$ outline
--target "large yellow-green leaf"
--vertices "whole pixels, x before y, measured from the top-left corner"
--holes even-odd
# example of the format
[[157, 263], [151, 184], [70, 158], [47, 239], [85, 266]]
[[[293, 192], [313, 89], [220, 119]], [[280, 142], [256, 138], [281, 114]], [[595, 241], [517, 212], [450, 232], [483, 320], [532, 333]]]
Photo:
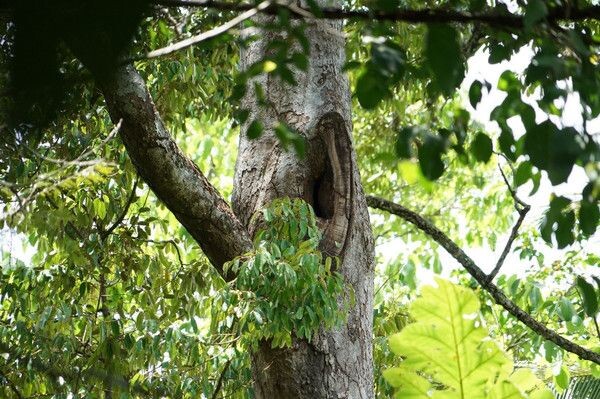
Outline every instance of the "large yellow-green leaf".
[[383, 373], [384, 377], [391, 386], [398, 388], [403, 387], [402, 394], [398, 393], [397, 397], [405, 399], [419, 399], [430, 398], [431, 384], [426, 379], [405, 367], [395, 367], [384, 371]]
[[[410, 310], [417, 322], [406, 326], [401, 332], [390, 337], [389, 341], [391, 350], [396, 354], [404, 358], [400, 367], [389, 370], [383, 375], [391, 385], [398, 388], [397, 397], [401, 398], [410, 397], [424, 398], [465, 399], [491, 398], [496, 399], [527, 398], [528, 392], [537, 389], [539, 381], [533, 374], [520, 371], [511, 374], [514, 365], [508, 356], [489, 336], [489, 332], [482, 325], [478, 314], [480, 304], [472, 291], [437, 278], [437, 287], [427, 287], [423, 289], [421, 297], [414, 302]], [[429, 377], [433, 384], [420, 383], [421, 391], [415, 390], [415, 383], [409, 383], [416, 374]], [[443, 388], [431, 389], [423, 393], [424, 388], [433, 386]]]

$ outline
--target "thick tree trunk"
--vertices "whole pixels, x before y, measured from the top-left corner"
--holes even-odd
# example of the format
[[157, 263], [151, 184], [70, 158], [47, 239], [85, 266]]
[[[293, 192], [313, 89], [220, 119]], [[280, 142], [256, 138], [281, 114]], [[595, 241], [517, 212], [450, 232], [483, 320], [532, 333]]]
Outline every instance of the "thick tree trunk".
[[[313, 205], [324, 233], [321, 249], [328, 254], [339, 256], [342, 262], [340, 271], [356, 299], [355, 305], [350, 312], [347, 325], [334, 331], [321, 331], [312, 342], [296, 339], [290, 349], [271, 349], [267, 341], [253, 357], [256, 397], [268, 399], [303, 398], [373, 398], [372, 351], [373, 243], [367, 207], [356, 164], [351, 135], [351, 106], [348, 80], [342, 69], [345, 60], [344, 41], [340, 22], [311, 21], [306, 31], [310, 44], [310, 64], [307, 72], [296, 73], [297, 86], [291, 86], [274, 77], [262, 76], [255, 80], [262, 85], [271, 106], [260, 108], [251, 89], [241, 105], [251, 111], [251, 119], [259, 118], [265, 125], [265, 132], [259, 139], [249, 140], [242, 131], [236, 169], [233, 202], [234, 212], [252, 235], [254, 227], [249, 225], [251, 215], [277, 197], [301, 197]], [[281, 120], [305, 136], [308, 144], [306, 157], [300, 160], [295, 153], [285, 151], [273, 133], [273, 128]], [[264, 57], [268, 42], [282, 33], [260, 32], [260, 38], [242, 53], [242, 68]]]

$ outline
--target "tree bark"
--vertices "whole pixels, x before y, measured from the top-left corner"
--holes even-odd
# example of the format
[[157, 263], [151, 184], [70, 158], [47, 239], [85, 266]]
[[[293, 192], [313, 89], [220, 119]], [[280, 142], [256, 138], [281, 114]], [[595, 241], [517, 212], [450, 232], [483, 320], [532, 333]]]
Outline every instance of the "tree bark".
[[[297, 86], [291, 86], [269, 75], [260, 75], [253, 83], [261, 83], [270, 106], [261, 108], [250, 85], [241, 107], [252, 111], [249, 120], [260, 119], [266, 130], [259, 139], [249, 140], [245, 133], [248, 123], [242, 130], [236, 167], [233, 200], [234, 212], [252, 235], [255, 227], [249, 224], [253, 214], [278, 197], [302, 198], [313, 206], [324, 235], [320, 249], [327, 254], [340, 257], [341, 265], [339, 270], [348, 286], [354, 293], [356, 302], [350, 311], [347, 324], [333, 331], [320, 331], [311, 342], [295, 339], [291, 348], [271, 349], [269, 342], [263, 342], [252, 358], [256, 397], [266, 399], [305, 398], [373, 398], [372, 352], [373, 242], [367, 207], [352, 145], [351, 106], [349, 84], [343, 69], [345, 53], [341, 21], [309, 21], [305, 32], [310, 42], [310, 64], [306, 72], [296, 71]], [[306, 157], [300, 160], [294, 152], [286, 152], [272, 131], [278, 122], [283, 122], [303, 135], [307, 143]], [[262, 31], [259, 39], [242, 51], [241, 62], [243, 68], [265, 57], [270, 41], [285, 33]], [[272, 17], [261, 16], [263, 22]]]
[[117, 67], [110, 75], [98, 80], [112, 118], [114, 122], [122, 121], [120, 134], [129, 155], [139, 174], [200, 245], [204, 253], [225, 278], [222, 268], [224, 263], [252, 249], [252, 244], [246, 231], [229, 206], [194, 163], [182, 152], [171, 137], [158, 113], [150, 95], [142, 78], [132, 65]]

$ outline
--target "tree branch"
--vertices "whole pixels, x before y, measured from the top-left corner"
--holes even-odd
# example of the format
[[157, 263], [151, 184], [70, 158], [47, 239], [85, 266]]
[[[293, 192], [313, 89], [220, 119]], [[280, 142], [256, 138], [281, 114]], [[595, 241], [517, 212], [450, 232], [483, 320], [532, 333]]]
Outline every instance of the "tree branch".
[[210, 39], [220, 35], [249, 19], [261, 11], [267, 8], [271, 5], [271, 1], [263, 1], [263, 2], [221, 25], [192, 37], [180, 41], [165, 47], [149, 52], [144, 55], [127, 60], [128, 62], [145, 59], [151, 59], [170, 54], [177, 51]]
[[24, 397], [21, 393], [17, 387], [12, 381], [13, 380], [9, 379], [7, 375], [5, 375], [0, 369], [0, 376], [5, 380], [6, 380], [8, 386], [14, 393], [18, 399], [23, 399]]
[[103, 241], [106, 238], [122, 223], [128, 212], [130, 207], [134, 200], [139, 180], [139, 177], [136, 177], [133, 184], [130, 194], [127, 199], [126, 203], [121, 213], [113, 223], [113, 224], [104, 231], [100, 232], [100, 236]]
[[443, 232], [418, 214], [400, 205], [384, 199], [372, 196], [367, 196], [367, 202], [370, 207], [391, 213], [413, 224], [443, 247], [450, 255], [462, 265], [467, 271], [492, 297], [503, 308], [537, 334], [585, 360], [600, 364], [600, 355], [565, 338], [536, 320], [507, 297], [498, 287], [488, 280], [488, 276], [476, 265], [474, 261]]
[[246, 230], [233, 213], [230, 207], [193, 162], [185, 156], [167, 131], [142, 78], [133, 66], [125, 65], [116, 68], [109, 76], [102, 77], [98, 83], [103, 92], [112, 120], [123, 120], [120, 134], [130, 157], [139, 174], [159, 198], [182, 224], [199, 244], [208, 258], [224, 277], [222, 266], [225, 262], [252, 249], [252, 242]]
[[[326, 7], [321, 9], [317, 18], [328, 19], [346, 19], [407, 22], [412, 23], [482, 23], [494, 26], [524, 28], [524, 16], [516, 14], [502, 14], [490, 12], [486, 13], [473, 13], [444, 9], [427, 8], [421, 9], [400, 9], [392, 11], [387, 11], [367, 9], [343, 9]], [[225, 11], [235, 11], [240, 12], [252, 9], [254, 5], [247, 3], [236, 3], [223, 1], [185, 0], [154, 0], [154, 4], [170, 7], [194, 7], [207, 8]], [[551, 22], [573, 22], [591, 19], [600, 19], [600, 6], [589, 6], [584, 8], [562, 7], [551, 8], [545, 20]], [[284, 3], [275, 3], [261, 11], [267, 14], [276, 14], [280, 8], [286, 8], [298, 16], [295, 12]], [[302, 10], [310, 12], [307, 8]]]
[[215, 387], [213, 394], [211, 398], [213, 399], [217, 399], [222, 387], [224, 376], [229, 367], [232, 360], [233, 359], [229, 359], [225, 364], [221, 373], [220, 374], [216, 384]]
[[512, 245], [518, 234], [519, 229], [530, 209], [530, 206], [518, 198], [516, 192], [509, 183], [500, 166], [499, 168], [500, 172], [505, 183], [513, 199], [515, 208], [518, 212], [519, 216], [513, 228], [505, 246], [493, 270], [488, 274], [488, 282], [491, 282], [499, 272], [512, 246]]

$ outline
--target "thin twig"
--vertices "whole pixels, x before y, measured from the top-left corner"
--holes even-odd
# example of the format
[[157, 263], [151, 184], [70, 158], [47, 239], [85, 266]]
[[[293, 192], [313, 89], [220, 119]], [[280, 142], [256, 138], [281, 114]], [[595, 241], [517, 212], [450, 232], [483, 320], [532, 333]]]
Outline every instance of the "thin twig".
[[533, 332], [554, 343], [565, 350], [578, 356], [582, 359], [588, 360], [600, 365], [600, 354], [583, 347], [565, 338], [533, 318], [530, 314], [526, 312], [506, 296], [493, 282], [489, 281], [487, 276], [475, 262], [455, 243], [444, 233], [417, 213], [390, 201], [377, 197], [367, 196], [367, 202], [370, 207], [391, 213], [413, 224], [443, 247], [450, 255], [462, 265], [465, 269], [480, 285], [486, 291], [490, 294], [497, 304], [501, 306], [517, 319], [530, 328]]
[[264, 1], [261, 3], [221, 25], [192, 37], [175, 43], [170, 45], [147, 53], [141, 56], [132, 58], [127, 60], [126, 63], [139, 60], [156, 58], [170, 54], [182, 49], [187, 48], [199, 43], [220, 35], [249, 19], [261, 11], [267, 8], [271, 5], [271, 1]]
[[23, 399], [24, 397], [21, 393], [17, 387], [12, 381], [13, 380], [9, 379], [7, 375], [5, 375], [0, 369], [0, 377], [1, 375], [3, 379], [6, 380], [8, 386], [15, 394], [19, 399]]
[[213, 391], [212, 399], [217, 399], [219, 393], [221, 389], [223, 382], [224, 376], [229, 367], [231, 363], [232, 359], [229, 359], [225, 364], [221, 373], [217, 381], [214, 392]]
[[139, 181], [139, 176], [136, 176], [133, 185], [131, 192], [123, 209], [121, 213], [110, 227], [103, 232], [101, 232], [101, 237], [103, 240], [109, 236], [123, 221], [128, 212], [131, 205], [135, 197], [136, 191]]
[[530, 209], [529, 205], [519, 199], [515, 191], [509, 183], [500, 166], [499, 169], [505, 183], [513, 199], [515, 207], [519, 215], [518, 219], [512, 229], [511, 233], [499, 258], [493, 270], [488, 274], [488, 282], [491, 282], [499, 272], [511, 248], [514, 241], [518, 235], [519, 229]]

